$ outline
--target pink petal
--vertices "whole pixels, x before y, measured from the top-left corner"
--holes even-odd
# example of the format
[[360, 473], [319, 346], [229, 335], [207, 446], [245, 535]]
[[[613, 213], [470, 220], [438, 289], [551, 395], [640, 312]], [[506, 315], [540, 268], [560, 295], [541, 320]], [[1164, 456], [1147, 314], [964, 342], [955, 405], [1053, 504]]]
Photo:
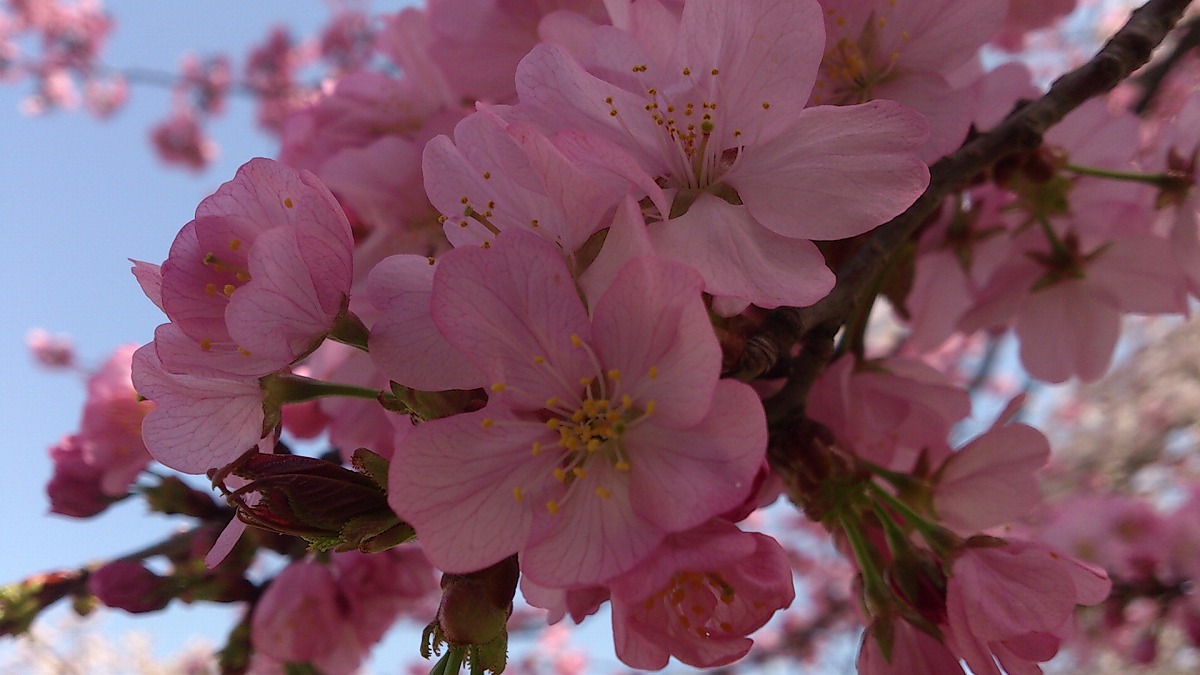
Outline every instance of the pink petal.
[[491, 249], [455, 249], [442, 258], [435, 276], [432, 297], [432, 314], [436, 325], [451, 345], [483, 371], [491, 383], [505, 383], [504, 396], [517, 405], [534, 410], [541, 409], [548, 398], [556, 395], [567, 401], [578, 396], [577, 382], [594, 370], [586, 354], [572, 344], [572, 334], [588, 343], [592, 327], [578, 297], [573, 280], [556, 246], [539, 237], [520, 230], [508, 230], [498, 235]]
[[595, 306], [593, 322], [593, 337], [600, 360], [606, 369], [619, 371], [622, 378], [612, 398], [619, 399], [621, 394], [628, 394], [637, 402], [656, 401], [655, 423], [672, 427], [690, 426], [700, 421], [710, 406], [713, 389], [720, 373], [721, 352], [701, 297], [702, 281], [695, 271], [683, 265], [655, 258], [635, 258], [623, 268], [612, 285]]
[[923, 192], [929, 181], [928, 168], [913, 154], [928, 136], [927, 124], [919, 114], [893, 101], [875, 101], [861, 105], [807, 107], [796, 117], [793, 126], [776, 142], [748, 146], [725, 180], [736, 189], [755, 220], [780, 235], [805, 239], [833, 240], [855, 236], [881, 224], [902, 212]]
[[1086, 281], [1069, 280], [1032, 292], [1016, 322], [1016, 331], [1021, 343], [1020, 352], [1022, 363], [1032, 376], [1048, 382], [1063, 382], [1075, 375], [1085, 381], [1097, 380], [1107, 369], [1120, 332], [1120, 317], [1115, 298], [1106, 290]]
[[835, 276], [825, 266], [824, 258], [810, 241], [782, 236], [766, 229], [753, 219], [745, 207], [735, 206], [709, 194], [702, 194], [684, 215], [650, 227], [650, 235], [658, 254], [691, 265], [705, 280], [705, 291], [711, 294], [741, 299], [764, 308], [811, 305], [826, 295], [833, 285]]
[[[251, 280], [233, 292], [225, 312], [226, 321], [232, 341], [253, 355], [278, 362], [278, 369], [287, 366], [316, 347], [330, 328], [345, 296], [332, 308], [324, 305], [317, 289], [321, 280], [310, 276], [297, 231], [289, 228], [276, 228], [260, 236], [254, 244], [249, 261]], [[348, 291], [349, 282], [347, 278], [345, 285]]]
[[940, 469], [934, 492], [934, 508], [944, 525], [965, 536], [1014, 520], [1036, 506], [1041, 496], [1035, 472], [1048, 462], [1050, 451], [1049, 443], [1041, 433], [1031, 427], [1019, 424], [992, 429], [952, 455]]
[[[663, 538], [662, 530], [634, 512], [621, 481], [623, 476], [607, 465], [600, 465], [589, 469], [585, 477], [572, 483], [569, 501], [564, 500], [559, 514], [550, 514], [544, 508], [536, 511], [529, 544], [522, 553], [522, 572], [539, 584], [556, 587], [587, 586], [599, 584], [633, 567], [654, 549]], [[600, 486], [610, 490], [611, 496], [604, 499], [595, 493]]]
[[[423, 549], [436, 566], [448, 572], [468, 572], [486, 567], [520, 550], [528, 538], [532, 518], [531, 503], [538, 500], [536, 489], [552, 471], [553, 453], [543, 454], [540, 459], [530, 456], [531, 442], [547, 435], [546, 427], [536, 422], [520, 422], [489, 406], [479, 411], [421, 423], [399, 442], [389, 470], [389, 503], [396, 513], [415, 528]], [[513, 488], [520, 488], [530, 494], [517, 498]], [[483, 419], [494, 420], [485, 429]]]
[[729, 380], [720, 380], [714, 392], [712, 409], [696, 426], [686, 429], [668, 429], [649, 423], [631, 429], [627, 436], [631, 466], [629, 492], [633, 511], [669, 533], [693, 527], [740, 504], [749, 491], [766, 449], [766, 425], [761, 403], [755, 393], [747, 385]]
[[435, 267], [428, 257], [410, 255], [396, 255], [383, 260], [371, 271], [368, 281], [368, 290], [372, 302], [381, 312], [372, 327], [369, 340], [369, 352], [374, 365], [390, 379], [403, 385], [425, 391], [438, 391], [452, 389], [473, 389], [484, 385], [486, 380], [481, 371], [448, 342], [434, 324], [430, 308]]
[[[785, 2], [709, 0], [693, 0], [685, 6], [680, 29], [682, 39], [681, 52], [676, 54], [673, 65], [691, 68], [700, 89], [712, 91], [712, 100], [719, 101], [718, 117], [723, 128], [757, 134], [762, 142], [777, 138], [804, 107], [814, 84], [825, 43], [825, 34], [820, 5], [815, 2]], [[764, 110], [763, 102], [769, 102], [770, 110]], [[718, 76], [710, 74], [713, 69], [719, 70]]]
[[586, 298], [600, 298], [611, 285], [627, 262], [636, 257], [653, 255], [654, 251], [642, 213], [640, 206], [630, 195], [619, 205], [605, 237], [603, 245], [594, 260], [580, 276], [579, 284]]
[[142, 423], [143, 439], [150, 454], [162, 464], [185, 473], [202, 474], [209, 469], [225, 466], [256, 445], [263, 434], [263, 391], [257, 381], [210, 379], [186, 375], [175, 375], [165, 372], [152, 343], [139, 349], [133, 358], [133, 382], [138, 393], [156, 403]]
[[132, 272], [146, 296], [162, 311], [162, 282], [160, 266], [149, 263], [130, 259], [133, 264]]

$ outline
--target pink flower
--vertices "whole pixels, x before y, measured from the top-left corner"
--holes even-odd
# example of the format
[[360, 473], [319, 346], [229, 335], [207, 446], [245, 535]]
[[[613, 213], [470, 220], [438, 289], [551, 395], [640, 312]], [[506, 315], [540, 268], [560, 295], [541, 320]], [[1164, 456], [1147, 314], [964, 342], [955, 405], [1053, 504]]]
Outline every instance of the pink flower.
[[178, 109], [151, 130], [151, 140], [161, 159], [169, 164], [180, 164], [194, 170], [199, 170], [204, 168], [215, 159], [217, 148], [216, 144], [206, 136], [194, 114], [188, 109]]
[[[260, 376], [281, 370], [316, 348], [346, 306], [352, 279], [351, 260], [353, 244], [348, 221], [330, 192], [313, 176], [267, 159], [255, 159], [242, 166], [233, 180], [226, 183], [197, 207], [196, 218], [180, 230], [161, 269], [160, 293], [163, 310], [171, 320], [171, 331], [159, 331], [155, 338], [160, 357], [171, 371], [242, 377]], [[154, 274], [143, 265], [139, 278], [145, 287]]]
[[998, 546], [986, 545], [966, 548], [954, 562], [947, 587], [948, 636], [957, 654], [979, 675], [1001, 675], [995, 660], [1008, 672], [1024, 672], [1036, 662], [1048, 660], [1057, 650], [1060, 631], [1065, 630], [1077, 605], [1099, 604], [1108, 594], [1112, 584], [1103, 571], [1040, 544], [1013, 540]]
[[[963, 671], [956, 656], [940, 641], [904, 620], [877, 619], [864, 634], [857, 663], [857, 675], [960, 675]], [[890, 635], [891, 645], [890, 655], [885, 656], [877, 639], [878, 632], [885, 629], [881, 627], [884, 620], [890, 623], [886, 628]]]
[[50, 448], [49, 453], [55, 471], [46, 486], [51, 512], [71, 517], [84, 518], [99, 514], [115, 501], [101, 489], [102, 471], [89, 463], [86, 458], [84, 441], [78, 436], [66, 436], [56, 445]]
[[374, 644], [379, 641], [404, 610], [418, 608], [437, 588], [432, 567], [416, 546], [402, 546], [372, 556], [355, 552], [333, 555], [330, 565], [313, 562], [295, 562], [282, 571], [270, 584], [256, 605], [251, 622], [251, 637], [255, 650], [282, 662], [310, 663], [322, 673], [333, 675], [353, 673]]
[[1063, 382], [1075, 375], [1085, 381], [1097, 379], [1107, 370], [1120, 333], [1120, 319], [1123, 312], [1160, 313], [1183, 311], [1186, 306], [1186, 285], [1166, 239], [1149, 235], [1116, 236], [1092, 250], [1081, 250], [1078, 238], [1066, 237], [1064, 246], [1057, 251], [1048, 245], [1042, 233], [1033, 230], [1015, 241], [1012, 257], [997, 270], [979, 294], [974, 307], [960, 319], [960, 328], [968, 332], [1014, 322], [1023, 366], [1033, 377], [1050, 382]]
[[[849, 107], [804, 108], [815, 78], [823, 37], [820, 8], [815, 1], [786, 2], [697, 0], [686, 5], [676, 32], [672, 21], [631, 28], [629, 33], [602, 26], [591, 36], [605, 60], [585, 67], [559, 46], [541, 44], [522, 60], [517, 72], [518, 114], [529, 116], [552, 131], [573, 128], [601, 137], [624, 148], [637, 164], [611, 158], [609, 169], [642, 185], [648, 175], [663, 187], [662, 196], [651, 194], [662, 222], [650, 227], [657, 253], [697, 268], [712, 295], [766, 307], [811, 304], [826, 294], [834, 280], [810, 239], [839, 239], [863, 233], [894, 216], [911, 204], [929, 182], [927, 168], [912, 154], [928, 134], [921, 116], [891, 101]], [[677, 45], [668, 57], [660, 46]]]
[[52, 335], [41, 329], [34, 329], [27, 334], [26, 343], [35, 360], [39, 365], [49, 368], [69, 368], [75, 365], [76, 358], [73, 341], [66, 335]]
[[630, 188], [625, 180], [604, 179], [586, 163], [572, 161], [553, 141], [525, 124], [510, 123], [488, 108], [467, 117], [456, 126], [453, 140], [441, 135], [427, 144], [422, 158], [426, 192], [434, 206], [443, 214], [446, 238], [456, 246], [479, 245], [493, 237], [495, 232], [513, 228], [526, 229], [558, 244], [566, 256], [575, 253], [593, 233], [608, 225], [605, 218]]
[[643, 257], [629, 263], [587, 315], [558, 249], [541, 238], [519, 230], [502, 231], [491, 248], [457, 248], [442, 258], [433, 282], [432, 311], [437, 328], [460, 355], [483, 373], [492, 393], [485, 409], [419, 424], [399, 445], [391, 463], [389, 501], [398, 514], [417, 529], [423, 547], [437, 566], [451, 572], [472, 572], [519, 552], [524, 573], [537, 583], [558, 587], [599, 583], [636, 565], [668, 533], [687, 529], [741, 503], [748, 492], [765, 450], [765, 424], [758, 397], [745, 384], [718, 380], [720, 351], [699, 295], [700, 281], [691, 269]]
[[667, 665], [670, 655], [691, 666], [706, 668], [730, 664], [746, 654], [754, 642], [747, 636], [764, 625], [779, 610], [788, 607], [794, 598], [791, 568], [786, 553], [776, 541], [767, 535], [742, 532], [726, 521], [715, 520], [691, 530], [668, 536], [654, 553], [634, 569], [611, 582], [613, 627], [617, 656], [630, 667], [641, 669], [661, 669]]
[[814, 104], [855, 104], [877, 99], [891, 99], [912, 107], [928, 118], [933, 136], [922, 150], [922, 157], [930, 161], [957, 148], [967, 133], [973, 105], [969, 92], [954, 89], [946, 77], [971, 59], [994, 32], [1006, 9], [1005, 0], [979, 0], [967, 3], [948, 0], [822, 0], [828, 38], [812, 100]]
[[132, 560], [116, 560], [100, 567], [89, 575], [87, 586], [89, 591], [106, 606], [124, 610], [131, 613], [142, 613], [158, 611], [165, 608], [174, 595], [173, 582], [150, 571], [139, 562]]
[[928, 459], [935, 460], [949, 452], [946, 440], [953, 425], [970, 413], [969, 397], [965, 391], [953, 385], [941, 373], [918, 361], [897, 357], [859, 364], [849, 357], [839, 360], [826, 369], [815, 383], [809, 398], [808, 416], [828, 427], [849, 451], [866, 460], [899, 471], [911, 470], [923, 451]]
[[340, 608], [342, 601], [334, 574], [328, 566], [313, 562], [296, 562], [284, 569], [271, 583], [255, 605], [251, 623], [251, 638], [255, 651], [283, 662], [310, 663], [329, 675], [347, 675], [356, 669], [363, 657], [362, 646], [355, 637], [352, 626], [346, 621]]

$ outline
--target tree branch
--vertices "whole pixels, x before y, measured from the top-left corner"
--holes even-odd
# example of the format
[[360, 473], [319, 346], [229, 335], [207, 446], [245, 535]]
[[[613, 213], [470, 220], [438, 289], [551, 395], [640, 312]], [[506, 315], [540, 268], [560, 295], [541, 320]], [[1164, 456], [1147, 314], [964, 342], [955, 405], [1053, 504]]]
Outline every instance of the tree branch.
[[1181, 35], [1167, 54], [1144, 69], [1134, 80], [1142, 87], [1142, 95], [1132, 109], [1136, 113], [1141, 115], [1149, 109], [1162, 84], [1176, 64], [1189, 52], [1200, 47], [1200, 17], [1196, 17], [1180, 27]]

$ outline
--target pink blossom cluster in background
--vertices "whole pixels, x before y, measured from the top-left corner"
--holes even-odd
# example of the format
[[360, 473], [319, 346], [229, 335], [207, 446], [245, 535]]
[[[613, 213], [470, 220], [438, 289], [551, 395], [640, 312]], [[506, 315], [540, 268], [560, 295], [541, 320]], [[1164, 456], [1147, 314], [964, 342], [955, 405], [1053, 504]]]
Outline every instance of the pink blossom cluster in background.
[[[862, 631], [856, 664], [861, 673], [1035, 673], [1058, 654], [1084, 659], [1089, 645], [1075, 635], [1077, 607], [1108, 603], [1082, 634], [1136, 634], [1115, 643], [1132, 662], [1154, 660], [1145, 637], [1169, 619], [1195, 637], [1193, 501], [1166, 515], [1120, 496], [1043, 501], [1039, 475], [1052, 456], [1046, 435], [1021, 417], [1024, 398], [984, 352], [1012, 333], [1022, 369], [1036, 383], [1094, 382], [1111, 368], [1126, 315], [1183, 316], [1200, 290], [1200, 203], [1196, 197], [1200, 95], [1179, 93], [1196, 64], [1181, 58], [1159, 86], [1134, 80], [1113, 96], [1071, 100], [1059, 123], [969, 171], [952, 168], [1044, 94], [1030, 69], [1016, 62], [995, 67], [985, 50], [1021, 51], [1027, 35], [1070, 13], [1075, 3], [921, 0], [703, 0], [439, 2], [381, 17], [341, 10], [310, 51], [279, 29], [252, 53], [239, 80], [225, 58], [186, 59], [171, 119], [153, 131], [163, 156], [198, 169], [212, 157], [200, 123], [220, 111], [235, 79], [259, 101], [258, 124], [280, 135], [279, 159], [252, 158], [199, 205], [160, 262], [133, 261], [136, 282], [166, 318], [146, 345], [122, 351], [90, 377], [81, 430], [51, 450], [57, 471], [48, 488], [55, 512], [87, 518], [127, 494], [143, 495], [154, 509], [199, 521], [177, 542], [57, 580], [59, 590], [134, 612], [157, 611], [173, 598], [246, 603], [245, 620], [220, 655], [223, 671], [353, 673], [399, 616], [430, 621], [419, 647], [437, 673], [504, 670], [509, 637], [541, 627], [556, 659], [516, 659], [513, 670], [575, 672], [584, 664], [555, 638], [607, 605], [617, 658], [633, 669], [818, 661], [832, 637]], [[46, 46], [43, 57], [86, 72], [110, 23], [88, 23], [93, 46]], [[10, 2], [0, 25], [50, 33], [49, 4]], [[71, 347], [37, 334], [30, 346], [44, 365], [71, 366]], [[1012, 399], [984, 428], [968, 422], [982, 391]], [[287, 561], [267, 582], [250, 581], [256, 556], [272, 550]], [[322, 87], [302, 87], [297, 73], [316, 58], [328, 67]], [[166, 471], [207, 476], [225, 505]], [[1187, 3], [1155, 0], [1148, 9], [1177, 19]], [[165, 576], [139, 562], [161, 554], [171, 563]], [[871, 310], [886, 303], [895, 321], [889, 332]], [[1159, 601], [1157, 619], [1138, 611]], [[911, 220], [900, 243], [887, 238]]]

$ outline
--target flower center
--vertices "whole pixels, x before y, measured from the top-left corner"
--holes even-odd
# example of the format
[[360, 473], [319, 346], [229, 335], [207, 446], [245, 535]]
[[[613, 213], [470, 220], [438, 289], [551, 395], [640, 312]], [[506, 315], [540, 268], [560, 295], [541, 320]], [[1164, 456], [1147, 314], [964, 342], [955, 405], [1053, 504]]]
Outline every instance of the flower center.
[[644, 610], [649, 612], [660, 606], [667, 617], [683, 629], [703, 638], [709, 638], [722, 634], [728, 635], [733, 633], [732, 608], [736, 595], [734, 587], [726, 581], [720, 573], [706, 573], [690, 571], [682, 571], [675, 574], [668, 585], [645, 601]]
[[[584, 352], [591, 363], [593, 374], [583, 377], [574, 384], [556, 373], [564, 392], [572, 392], [569, 396], [550, 396], [537, 415], [553, 435], [549, 434], [531, 444], [530, 452], [534, 457], [553, 452], [557, 458], [551, 470], [553, 480], [545, 507], [551, 515], [557, 514], [566, 502], [580, 492], [580, 487], [597, 464], [609, 466], [619, 474], [628, 474], [632, 469], [631, 459], [623, 440], [625, 433], [653, 413], [656, 405], [654, 400], [639, 402], [623, 390], [622, 373], [615, 369], [604, 369], [593, 349], [577, 335], [571, 335], [572, 344]], [[611, 473], [607, 472], [586, 482], [594, 496], [607, 500], [613, 496], [613, 486], [602, 484], [605, 477], [611, 478]], [[522, 501], [526, 492], [520, 487], [514, 487], [514, 499]], [[535, 364], [552, 367], [545, 357], [534, 357]], [[492, 386], [493, 393], [503, 391], [507, 387], [499, 383]], [[651, 380], [657, 377], [657, 368], [651, 366], [648, 376]], [[483, 421], [485, 429], [495, 423], [488, 418]], [[555, 483], [560, 484], [565, 490], [554, 488]]]
[[[871, 13], [856, 40], [845, 37], [830, 43], [823, 56], [818, 79], [814, 87], [813, 104], [847, 105], [863, 103], [875, 98], [874, 87], [888, 81], [900, 56], [897, 50], [886, 56], [879, 55], [878, 36], [877, 31], [887, 26], [887, 18]], [[902, 41], [907, 42], [910, 38], [906, 31], [900, 35]], [[835, 17], [835, 24], [841, 25], [845, 17]]]

